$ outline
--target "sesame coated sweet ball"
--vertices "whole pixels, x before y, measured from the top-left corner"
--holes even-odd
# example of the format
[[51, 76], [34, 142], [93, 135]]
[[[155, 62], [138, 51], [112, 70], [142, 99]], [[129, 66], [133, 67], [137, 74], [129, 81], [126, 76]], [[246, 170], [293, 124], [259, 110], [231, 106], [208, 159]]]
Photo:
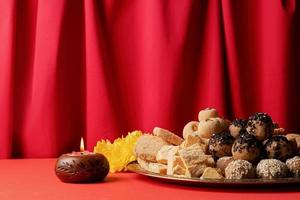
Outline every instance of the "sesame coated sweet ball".
[[287, 158], [286, 164], [288, 168], [294, 177], [300, 177], [300, 158], [299, 156], [295, 156], [295, 157], [288, 159]]
[[226, 179], [248, 179], [255, 178], [255, 170], [250, 162], [249, 162], [245, 160], [235, 160], [231, 162], [230, 162], [226, 168], [225, 171], [225, 175]]
[[256, 172], [258, 177], [266, 179], [283, 178], [288, 176], [288, 169], [287, 165], [279, 160], [275, 159], [262, 159], [258, 164], [256, 168]]

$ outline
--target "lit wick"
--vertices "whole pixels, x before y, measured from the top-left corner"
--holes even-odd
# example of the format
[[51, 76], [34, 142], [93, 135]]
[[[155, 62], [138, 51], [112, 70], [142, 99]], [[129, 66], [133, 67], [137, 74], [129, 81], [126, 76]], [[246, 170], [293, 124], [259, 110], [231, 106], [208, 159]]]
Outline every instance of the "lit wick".
[[81, 137], [80, 146], [80, 152], [84, 152], [84, 142], [83, 137]]

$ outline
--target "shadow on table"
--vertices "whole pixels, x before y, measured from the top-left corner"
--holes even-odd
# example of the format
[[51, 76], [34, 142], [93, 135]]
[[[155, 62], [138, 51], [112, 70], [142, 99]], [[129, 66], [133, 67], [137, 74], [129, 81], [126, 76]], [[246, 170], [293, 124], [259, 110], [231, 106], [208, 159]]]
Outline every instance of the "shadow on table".
[[116, 182], [122, 180], [118, 177], [114, 176], [108, 176], [104, 181], [104, 183], [111, 182]]

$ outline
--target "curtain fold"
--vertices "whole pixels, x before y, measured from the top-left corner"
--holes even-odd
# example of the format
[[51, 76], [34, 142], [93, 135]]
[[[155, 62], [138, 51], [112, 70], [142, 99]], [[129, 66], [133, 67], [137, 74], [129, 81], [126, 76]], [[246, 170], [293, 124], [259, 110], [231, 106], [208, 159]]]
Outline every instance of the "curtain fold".
[[92, 149], [98, 139], [113, 139], [135, 129], [151, 132], [154, 126], [161, 126], [181, 135], [183, 127], [187, 122], [197, 119], [198, 110], [208, 107], [215, 107], [221, 115], [231, 119], [238, 117], [245, 118], [257, 111], [267, 112], [283, 127], [292, 132], [300, 132], [300, 98], [298, 78], [300, 74], [300, 19], [299, 2], [292, 0], [168, 0], [126, 0], [122, 1], [112, 0], [85, 1], [77, 0], [54, 0], [50, 1], [32, 0], [21, 1], [13, 0], [8, 1], [0, 0], [0, 158], [23, 157], [54, 157], [62, 153], [78, 149], [81, 135], [86, 139], [88, 150]]

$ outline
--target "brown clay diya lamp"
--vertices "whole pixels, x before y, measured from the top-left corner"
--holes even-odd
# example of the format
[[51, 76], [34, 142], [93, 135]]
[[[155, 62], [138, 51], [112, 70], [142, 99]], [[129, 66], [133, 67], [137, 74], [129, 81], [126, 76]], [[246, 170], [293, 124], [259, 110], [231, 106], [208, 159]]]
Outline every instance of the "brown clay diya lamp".
[[87, 151], [84, 150], [84, 143], [81, 137], [80, 152], [74, 152], [61, 155], [58, 159], [55, 166], [55, 172], [57, 176], [61, 181], [69, 183], [88, 183], [102, 181], [107, 175], [109, 171], [109, 163], [107, 159], [104, 155]]

